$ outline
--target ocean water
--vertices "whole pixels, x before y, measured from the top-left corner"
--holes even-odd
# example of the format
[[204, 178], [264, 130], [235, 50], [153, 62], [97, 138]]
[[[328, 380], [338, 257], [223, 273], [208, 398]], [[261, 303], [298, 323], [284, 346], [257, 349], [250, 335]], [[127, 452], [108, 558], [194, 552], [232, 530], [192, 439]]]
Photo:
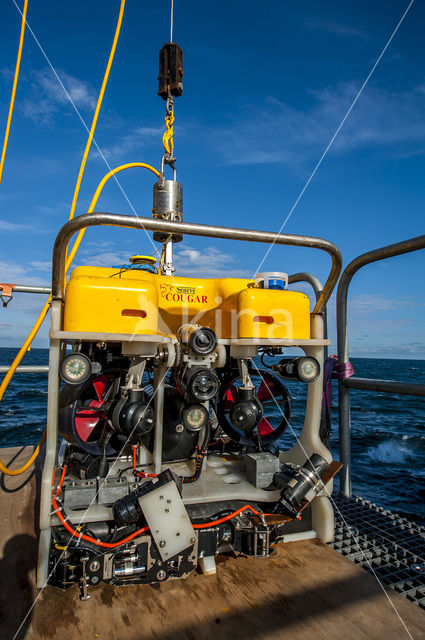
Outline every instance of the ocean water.
[[[354, 493], [393, 511], [407, 516], [425, 525], [425, 403], [423, 398], [352, 390], [351, 395], [352, 419], [352, 480]], [[47, 374], [15, 374], [0, 405], [0, 446], [14, 446], [38, 442], [45, 425], [47, 394]], [[356, 376], [425, 383], [425, 360], [358, 359], [352, 358]], [[291, 447], [302, 428], [305, 407], [306, 387], [303, 383], [287, 383], [292, 399], [292, 413], [291, 426], [280, 440], [281, 448]], [[334, 457], [338, 459], [338, 430], [337, 385], [333, 382], [333, 401], [331, 446]], [[44, 349], [33, 349], [25, 356], [24, 364], [48, 364], [48, 351]], [[0, 365], [8, 365], [12, 362], [16, 349], [0, 348]], [[271, 423], [279, 419], [279, 412], [272, 408]]]

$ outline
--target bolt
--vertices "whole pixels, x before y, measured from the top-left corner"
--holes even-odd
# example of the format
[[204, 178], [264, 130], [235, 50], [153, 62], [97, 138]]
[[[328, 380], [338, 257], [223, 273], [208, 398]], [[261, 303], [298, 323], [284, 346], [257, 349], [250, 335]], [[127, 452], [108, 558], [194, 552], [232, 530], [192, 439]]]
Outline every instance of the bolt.
[[163, 548], [166, 546], [166, 542], [165, 540], [161, 540], [159, 544], [160, 547]]
[[167, 503], [170, 504], [171, 504], [171, 500], [169, 499], [167, 499]]
[[161, 499], [161, 501], [164, 497], [164, 495], [162, 494], [160, 494], [159, 499]]
[[178, 433], [182, 433], [184, 430], [184, 425], [180, 423], [176, 425], [175, 430]]
[[89, 565], [88, 567], [90, 572], [92, 572], [94, 573], [98, 571], [100, 567], [100, 562], [97, 560], [93, 560]]
[[196, 543], [196, 538], [194, 537], [193, 536], [190, 540], [191, 543], [194, 544]]
[[165, 571], [161, 569], [162, 570], [158, 571], [156, 578], [160, 581], [164, 580], [167, 576], [166, 572]]
[[165, 510], [165, 513], [169, 513], [169, 509], [167, 507]]
[[99, 582], [99, 578], [97, 576], [93, 576], [91, 579], [92, 584], [97, 584]]

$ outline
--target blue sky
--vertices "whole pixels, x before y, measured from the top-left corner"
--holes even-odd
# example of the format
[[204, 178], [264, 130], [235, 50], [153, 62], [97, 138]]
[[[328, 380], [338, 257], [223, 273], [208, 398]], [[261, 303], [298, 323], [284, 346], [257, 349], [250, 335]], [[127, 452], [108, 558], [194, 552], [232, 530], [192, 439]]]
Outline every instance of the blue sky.
[[[229, 0], [212, 3], [175, 0], [174, 37], [184, 51], [184, 95], [176, 101], [175, 141], [178, 175], [184, 186], [184, 220], [272, 230], [278, 230], [409, 3], [405, 0], [288, 3], [275, 0], [263, 3]], [[285, 232], [327, 237], [340, 247], [345, 264], [364, 251], [424, 233], [425, 107], [425, 50], [423, 46], [424, 5], [416, 0], [334, 143], [286, 225]], [[55, 235], [68, 216], [74, 185], [87, 134], [30, 33], [26, 34], [14, 116], [0, 195], [0, 281], [49, 285], [51, 250]], [[122, 30], [95, 137], [110, 166], [140, 160], [159, 166], [165, 103], [157, 96], [158, 50], [169, 38], [169, 0], [147, 3], [127, 0]], [[370, 266], [356, 276], [351, 287], [350, 308], [351, 355], [359, 356], [425, 358], [424, 251]], [[89, 125], [112, 41], [119, 5], [119, 0], [66, 1], [30, 0], [27, 20], [85, 120]], [[182, 274], [251, 276], [264, 256], [265, 246], [191, 239], [177, 246], [177, 271]], [[143, 232], [105, 229], [87, 231], [75, 264], [115, 265], [135, 253], [152, 253], [152, 245]], [[19, 35], [20, 17], [12, 0], [3, 1], [0, 10], [0, 131], [3, 136]], [[17, 346], [26, 335], [42, 304], [42, 297], [17, 294], [7, 309], [0, 309], [0, 346]], [[261, 270], [310, 271], [325, 280], [330, 259], [314, 250], [274, 247]], [[133, 170], [120, 174], [120, 182], [137, 215], [150, 216], [153, 180], [148, 172]], [[85, 212], [100, 179], [109, 170], [93, 146], [79, 198], [77, 213]], [[131, 213], [131, 207], [112, 180], [99, 201], [98, 210]], [[48, 327], [46, 323], [33, 346], [46, 346]], [[334, 341], [335, 305], [332, 299], [329, 308], [331, 337]]]

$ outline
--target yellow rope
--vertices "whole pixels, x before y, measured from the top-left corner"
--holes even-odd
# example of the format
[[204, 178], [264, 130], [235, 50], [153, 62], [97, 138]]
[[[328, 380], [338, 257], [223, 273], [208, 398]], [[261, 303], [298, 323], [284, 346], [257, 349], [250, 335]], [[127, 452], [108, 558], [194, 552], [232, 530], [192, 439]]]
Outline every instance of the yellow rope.
[[28, 0], [25, 0], [22, 12], [22, 16], [20, 37], [18, 51], [11, 96], [4, 140], [0, 162], [0, 185], [1, 183], [5, 159], [9, 136], [13, 111], [20, 68], [25, 30]]
[[[0, 386], [0, 403], [8, 385], [23, 357], [27, 351], [45, 318], [50, 307], [51, 295], [50, 295], [43, 308], [33, 328], [18, 353], [3, 380]], [[102, 190], [107, 181], [115, 174], [125, 169], [137, 167], [145, 168], [153, 172], [158, 178], [161, 176], [160, 172], [148, 164], [135, 162], [122, 165], [112, 170], [102, 179], [97, 188], [87, 213], [93, 212]], [[17, 470], [10, 470], [0, 461], [0, 471], [7, 475], [19, 475], [29, 468], [36, 458], [44, 441], [46, 435], [45, 431], [39, 445], [30, 459], [24, 466]], [[66, 261], [65, 270], [66, 274], [70, 267], [84, 235], [86, 229], [82, 229], [78, 234], [71, 251]]]

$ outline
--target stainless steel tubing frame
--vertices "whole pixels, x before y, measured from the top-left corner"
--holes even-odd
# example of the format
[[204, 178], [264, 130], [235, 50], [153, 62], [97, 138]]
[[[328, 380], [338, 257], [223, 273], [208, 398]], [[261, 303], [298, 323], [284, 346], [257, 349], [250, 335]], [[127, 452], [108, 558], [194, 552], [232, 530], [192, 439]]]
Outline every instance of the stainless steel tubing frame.
[[[28, 366], [18, 366], [15, 371], [15, 373], [45, 373], [49, 371], [48, 365], [40, 365]], [[10, 367], [8, 366], [0, 366], [0, 373], [7, 373]]]
[[[299, 282], [305, 282], [309, 283], [312, 287], [314, 291], [316, 298], [316, 302], [318, 301], [321, 295], [323, 290], [323, 286], [320, 280], [313, 274], [306, 272], [300, 272], [288, 276], [288, 284], [291, 284]], [[327, 306], [325, 306], [323, 311], [324, 317], [324, 338], [328, 337]], [[328, 346], [325, 346], [324, 353], [324, 359], [326, 363], [328, 356]]]
[[367, 390], [413, 396], [425, 397], [425, 384], [394, 381], [378, 379], [372, 379], [352, 377], [342, 380], [342, 384], [346, 387], [354, 388], [363, 390]]
[[[425, 248], [425, 234], [401, 242], [376, 249], [363, 254], [354, 259], [345, 269], [340, 278], [337, 291], [337, 327], [338, 355], [339, 363], [348, 363], [349, 356], [347, 306], [348, 288], [355, 273], [361, 268], [371, 263]], [[350, 387], [399, 393], [403, 393], [411, 395], [425, 395], [417, 392], [420, 385], [410, 385], [388, 381], [347, 378], [339, 381], [339, 423], [340, 459], [343, 464], [340, 479], [340, 485], [342, 494], [347, 497], [351, 497], [351, 427], [350, 404]]]
[[[169, 221], [147, 218], [139, 218], [108, 213], [94, 212], [79, 216], [66, 223], [58, 233], [53, 250], [52, 280], [51, 330], [53, 335], [62, 328], [62, 307], [64, 292], [65, 260], [66, 247], [74, 233], [86, 227], [99, 226], [113, 226], [158, 231], [168, 234], [173, 233], [224, 239], [265, 243], [270, 244], [302, 246], [320, 249], [328, 253], [332, 260], [331, 269], [323, 289], [319, 294], [312, 314], [322, 314], [340, 274], [342, 263], [341, 255], [337, 247], [329, 241], [315, 237], [299, 236], [270, 232]], [[42, 587], [47, 578], [48, 558], [50, 542], [50, 505], [52, 472], [56, 460], [59, 378], [60, 340], [53, 336], [50, 341], [48, 392], [46, 453], [42, 479], [40, 517], [40, 535], [37, 586]], [[161, 397], [156, 403], [156, 411], [160, 413]]]
[[300, 272], [288, 276], [288, 283], [291, 284], [299, 282], [305, 282], [309, 283], [312, 287], [314, 291], [317, 302], [321, 295], [323, 290], [323, 286], [320, 280], [314, 275], [310, 273], [306, 272]]
[[207, 237], [256, 242], [271, 244], [301, 246], [320, 249], [328, 253], [332, 259], [332, 266], [328, 277], [314, 309], [312, 313], [322, 313], [338, 279], [342, 264], [341, 254], [336, 246], [328, 240], [306, 236], [301, 236], [262, 231], [180, 222], [173, 222], [157, 219], [143, 218], [107, 213], [94, 212], [76, 217], [64, 225], [58, 234], [54, 245], [52, 271], [52, 291], [54, 299], [62, 299], [64, 284], [64, 262], [65, 251], [69, 241], [73, 234], [83, 228], [94, 226], [115, 226], [165, 232], [169, 234], [175, 233]]
[[50, 287], [40, 286], [20, 285], [18, 284], [13, 287], [13, 292], [31, 293], [44, 294], [48, 295], [52, 292]]

